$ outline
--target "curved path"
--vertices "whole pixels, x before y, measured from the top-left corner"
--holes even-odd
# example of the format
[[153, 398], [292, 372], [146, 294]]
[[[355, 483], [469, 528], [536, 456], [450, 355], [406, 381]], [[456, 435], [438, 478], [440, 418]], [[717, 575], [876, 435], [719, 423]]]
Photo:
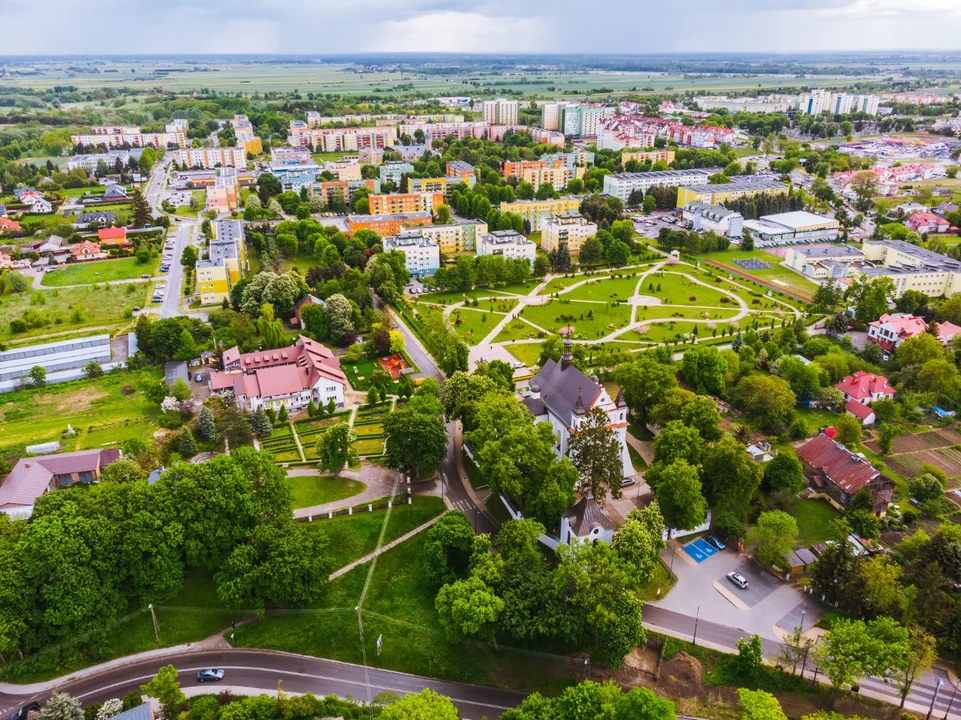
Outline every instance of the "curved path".
[[[194, 678], [197, 671], [208, 666], [225, 669], [225, 685], [271, 693], [276, 691], [280, 682], [285, 691], [293, 693], [311, 693], [320, 697], [331, 694], [343, 697], [367, 698], [368, 688], [371, 696], [387, 690], [400, 695], [421, 692], [425, 687], [448, 696], [460, 710], [462, 718], [476, 720], [482, 717], [496, 718], [505, 710], [518, 704], [524, 695], [495, 688], [441, 681], [419, 676], [295, 654], [260, 650], [225, 649], [212, 651], [186, 652], [125, 664], [114, 669], [88, 675], [79, 679], [65, 678], [50, 682], [18, 687], [7, 684], [0, 685], [0, 709], [5, 715], [32, 700], [44, 701], [53, 688], [70, 693], [85, 705], [123, 696], [149, 681], [163, 665], [173, 664], [179, 671], [181, 684], [188, 693], [200, 687]], [[201, 686], [213, 695], [219, 692], [219, 686]], [[389, 638], [384, 643], [384, 654], [389, 656], [391, 650]]]

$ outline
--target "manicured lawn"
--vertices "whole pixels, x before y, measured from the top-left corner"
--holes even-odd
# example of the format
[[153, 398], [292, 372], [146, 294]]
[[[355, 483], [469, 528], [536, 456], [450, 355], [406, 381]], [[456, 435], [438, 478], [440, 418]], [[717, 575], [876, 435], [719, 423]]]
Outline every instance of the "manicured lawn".
[[627, 326], [630, 316], [630, 306], [620, 304], [613, 306], [606, 304], [561, 300], [552, 301], [545, 305], [529, 306], [520, 312], [522, 316], [545, 330], [554, 333], [566, 325], [573, 324], [575, 328], [575, 338], [595, 339]]
[[303, 275], [310, 268], [319, 264], [316, 258], [310, 252], [299, 252], [293, 257], [284, 257], [281, 262], [283, 272], [296, 268]]
[[542, 343], [539, 342], [535, 343], [514, 343], [505, 346], [505, 349], [516, 358], [529, 366], [535, 364], [538, 360], [540, 355]]
[[[664, 342], [668, 340], [674, 340], [696, 330], [698, 338], [711, 337], [713, 331], [707, 328], [707, 323], [697, 323], [681, 321], [676, 322], [665, 320], [649, 324], [647, 332], [639, 334], [632, 332], [626, 333], [624, 337], [654, 342]], [[722, 330], [726, 327], [730, 327], [730, 323], [717, 321], [717, 337], [720, 338]], [[741, 326], [746, 328], [746, 321], [741, 321]]]
[[359, 391], [367, 391], [369, 388], [369, 378], [374, 369], [381, 367], [375, 364], [375, 360], [366, 358], [354, 363], [350, 363], [342, 361], [342, 367], [353, 389]]
[[465, 292], [452, 291], [446, 292], [436, 292], [413, 296], [405, 296], [405, 299], [412, 303], [421, 304], [426, 304], [449, 305], [468, 299], [501, 298], [506, 298], [506, 296], [496, 290], [485, 288], [475, 288]]
[[[88, 327], [114, 328], [126, 321], [132, 323], [132, 307], [144, 307], [148, 283], [129, 283], [122, 285], [104, 285], [54, 289], [13, 294], [8, 292], [0, 298], [0, 340], [5, 340], [57, 333]], [[26, 332], [15, 334], [10, 331], [10, 322], [21, 317], [27, 309], [37, 312], [35, 327], [30, 327]]]
[[384, 428], [382, 423], [376, 423], [356, 425], [353, 427], [355, 433], [358, 437], [383, 435]]
[[137, 278], [144, 274], [155, 275], [159, 259], [155, 258], [145, 264], [141, 264], [134, 258], [122, 258], [120, 259], [71, 264], [43, 275], [42, 282], [43, 286], [55, 286], [82, 285]]
[[507, 341], [527, 339], [536, 337], [539, 331], [528, 323], [525, 322], [520, 319], [516, 319], [508, 322], [502, 329], [495, 338], [494, 342], [498, 343]]
[[593, 278], [571, 291], [562, 293], [561, 297], [573, 300], [611, 301], [619, 299], [623, 300], [633, 296], [639, 278], [625, 277], [598, 280]]
[[291, 489], [294, 508], [313, 507], [357, 495], [366, 489], [366, 485], [358, 480], [345, 478], [308, 476], [287, 478]]
[[[36, 443], [59, 440], [64, 450], [95, 448], [110, 442], [121, 443], [132, 436], [148, 440], [157, 428], [154, 422], [160, 408], [146, 400], [141, 390], [148, 382], [162, 379], [163, 373], [159, 369], [109, 374], [94, 380], [81, 380], [45, 388], [25, 390], [0, 396], [0, 446]], [[77, 434], [72, 437], [61, 437], [69, 424]], [[133, 389], [132, 393], [124, 394], [125, 387]]]
[[645, 601], [655, 601], [664, 596], [673, 586], [675, 582], [664, 563], [659, 561], [656, 566], [653, 577], [639, 588], [638, 597]]
[[[703, 257], [723, 264], [784, 288], [793, 290], [811, 298], [819, 285], [792, 271], [780, 266], [781, 258], [761, 250], [747, 251], [731, 251], [712, 253]], [[762, 260], [771, 264], [771, 268], [764, 270], [743, 270], [733, 263], [733, 259], [755, 259]]]
[[384, 440], [381, 438], [372, 438], [368, 439], [359, 439], [354, 442], [352, 446], [360, 456], [372, 455], [379, 454], [384, 452]]
[[830, 528], [832, 521], [838, 517], [838, 513], [824, 500], [800, 500], [795, 504], [793, 513], [798, 525], [798, 544], [806, 547], [814, 543], [828, 540], [831, 536]]
[[734, 308], [738, 307], [737, 303], [730, 298], [731, 303], [723, 303], [722, 298], [727, 296], [711, 287], [705, 287], [692, 281], [689, 275], [678, 273], [665, 272], [646, 276], [639, 293], [643, 295], [650, 295], [658, 298], [667, 304], [685, 306], [690, 305], [723, 307], [727, 304]]
[[503, 314], [471, 309], [455, 309], [450, 316], [450, 322], [456, 334], [462, 338], [470, 345], [476, 345], [484, 339], [504, 317]]

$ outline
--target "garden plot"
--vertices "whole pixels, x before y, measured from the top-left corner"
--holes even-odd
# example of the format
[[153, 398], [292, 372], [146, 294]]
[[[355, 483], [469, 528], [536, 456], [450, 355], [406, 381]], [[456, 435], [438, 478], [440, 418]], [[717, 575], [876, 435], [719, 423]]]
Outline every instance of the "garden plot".
[[[961, 435], [954, 431], [946, 428], [941, 428], [919, 433], [901, 435], [895, 438], [892, 444], [891, 453], [895, 455], [906, 453], [911, 453], [940, 448], [961, 445]], [[880, 449], [876, 440], [865, 443], [873, 452], [880, 453]]]

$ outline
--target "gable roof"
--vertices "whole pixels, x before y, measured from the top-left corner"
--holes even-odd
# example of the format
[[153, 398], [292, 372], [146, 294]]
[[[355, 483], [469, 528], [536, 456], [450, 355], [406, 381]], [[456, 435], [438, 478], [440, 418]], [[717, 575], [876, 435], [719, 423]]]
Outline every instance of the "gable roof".
[[0, 230], [19, 230], [21, 226], [18, 222], [5, 217], [0, 217]]
[[114, 213], [107, 211], [93, 211], [81, 214], [76, 221], [77, 224], [88, 224], [95, 221], [112, 223], [114, 220]]
[[826, 479], [848, 495], [852, 495], [880, 475], [870, 462], [852, 452], [822, 432], [799, 449], [797, 454], [803, 462], [823, 474]]
[[858, 418], [863, 422], [876, 412], [869, 406], [854, 399], [847, 401], [844, 407], [847, 412]]
[[102, 228], [98, 229], [98, 237], [100, 240], [119, 239], [125, 239], [127, 231], [125, 227], [109, 227], [107, 228]]
[[37, 457], [24, 458], [19, 460], [0, 487], [0, 508], [9, 507], [28, 507], [33, 505], [38, 497], [44, 492], [53, 478], [58, 475], [85, 472], [91, 472], [104, 467], [122, 456], [120, 449], [106, 449], [104, 450], [90, 450]]
[[856, 399], [868, 399], [877, 394], [894, 395], [895, 391], [886, 377], [862, 371], [855, 371], [834, 386], [846, 395]]
[[111, 197], [127, 197], [127, 192], [125, 188], [117, 184], [109, 186], [104, 193], [104, 198]]
[[[573, 424], [572, 419], [573, 414], [581, 414], [592, 407], [602, 393], [601, 387], [572, 364], [565, 368], [558, 362], [549, 359], [544, 366], [530, 382], [531, 386], [537, 385], [540, 389], [540, 397], [545, 407], [569, 426]], [[579, 405], [581, 409], [581, 413], [574, 413]]]
[[83, 241], [70, 247], [70, 251], [75, 257], [83, 254], [100, 254], [100, 248], [99, 244], [84, 239]]
[[961, 326], [956, 325], [948, 321], [945, 321], [938, 324], [938, 339], [943, 343], [947, 343], [959, 333], [961, 333]]
[[927, 324], [923, 318], [902, 313], [895, 313], [893, 314], [884, 314], [877, 320], [868, 324], [871, 326], [879, 328], [884, 325], [890, 325], [892, 330], [901, 337], [905, 338], [909, 338], [922, 333], [927, 329]]
[[592, 494], [589, 492], [567, 511], [566, 517], [574, 535], [581, 537], [588, 535], [595, 527], [600, 527], [606, 530], [614, 530], [615, 526], [606, 510], [598, 505]]

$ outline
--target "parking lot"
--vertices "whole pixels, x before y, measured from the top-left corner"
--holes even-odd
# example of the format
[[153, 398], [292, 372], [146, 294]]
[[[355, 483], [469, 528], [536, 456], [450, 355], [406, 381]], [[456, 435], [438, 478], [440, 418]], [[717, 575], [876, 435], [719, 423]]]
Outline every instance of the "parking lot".
[[727, 585], [727, 589], [746, 605], [751, 608], [757, 605], [778, 589], [783, 583], [775, 577], [764, 571], [752, 561], [745, 561], [736, 568], [735, 572], [743, 576], [748, 582], [748, 587], [743, 589], [736, 586], [727, 579], [726, 574], [720, 576], [717, 581]]

